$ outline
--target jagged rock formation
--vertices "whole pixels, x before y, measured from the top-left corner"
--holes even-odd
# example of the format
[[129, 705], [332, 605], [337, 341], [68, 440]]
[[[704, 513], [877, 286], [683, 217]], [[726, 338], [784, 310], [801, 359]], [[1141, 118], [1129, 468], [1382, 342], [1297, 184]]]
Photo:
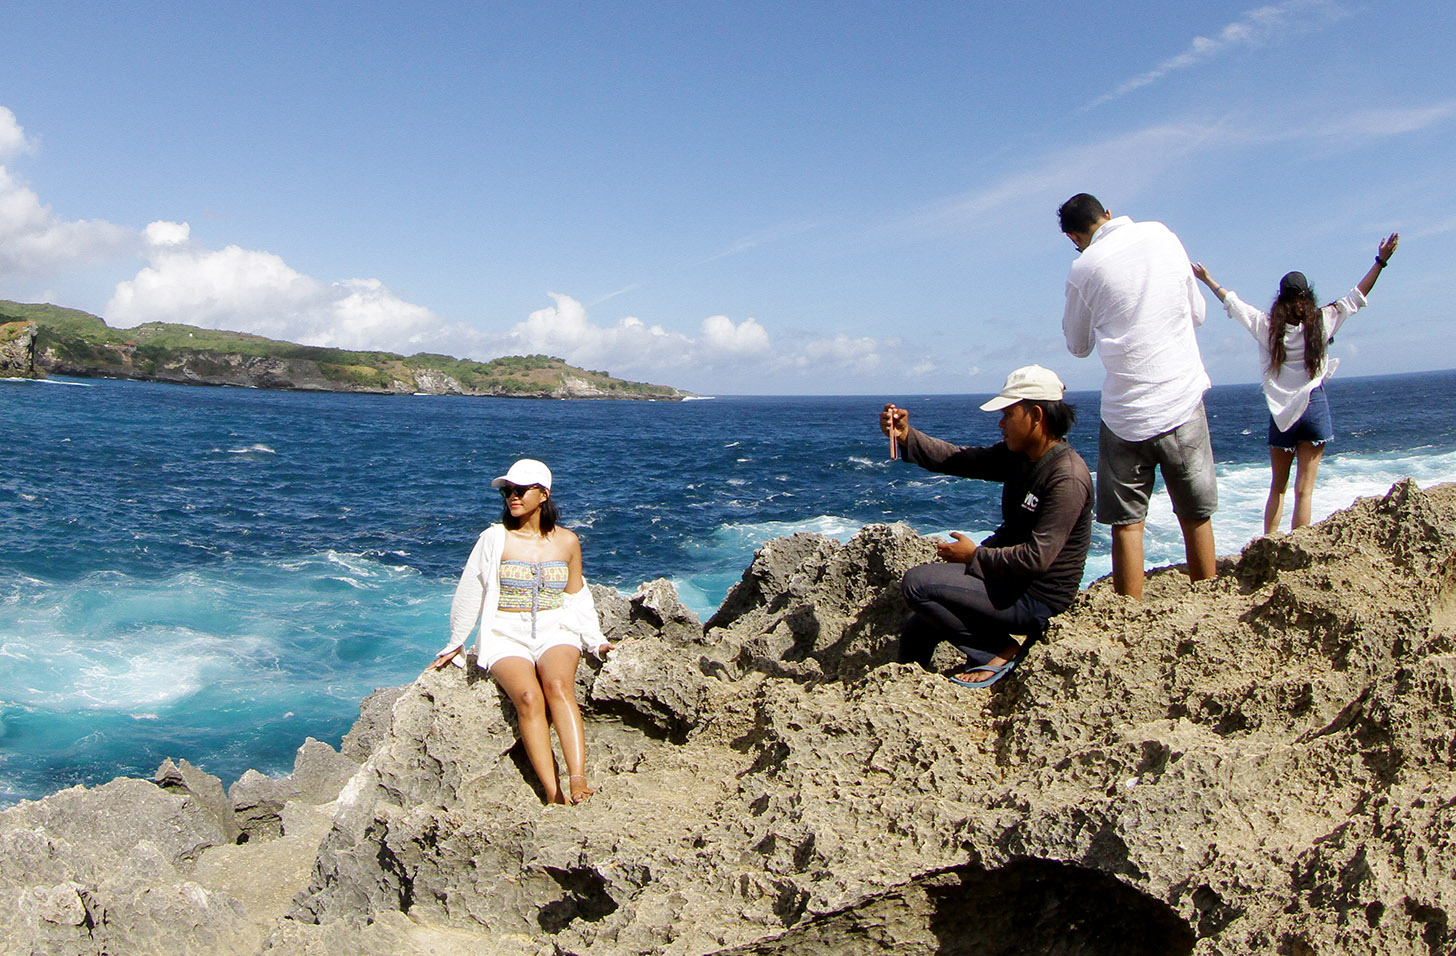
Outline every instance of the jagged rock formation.
[[45, 378], [45, 371], [38, 367], [36, 359], [36, 339], [38, 331], [35, 322], [17, 321], [0, 321], [0, 378]]
[[[26, 952], [330, 953], [1017, 954], [1447, 953], [1455, 942], [1456, 848], [1448, 838], [1456, 795], [1456, 485], [1423, 492], [1408, 482], [1294, 535], [1255, 540], [1213, 580], [1190, 587], [1175, 569], [1152, 574], [1142, 604], [1117, 597], [1103, 581], [1083, 593], [1022, 668], [988, 694], [890, 660], [902, 608], [894, 583], [933, 550], [902, 526], [871, 526], [845, 546], [808, 534], [769, 543], [705, 628], [658, 581], [629, 598], [598, 592], [605, 625], [621, 644], [604, 665], [579, 672], [595, 796], [582, 807], [544, 807], [516, 743], [509, 706], [490, 679], [449, 671], [370, 698], [342, 753], [308, 744], [291, 780], [235, 786], [278, 802], [278, 834], [259, 826], [247, 843], [229, 845], [215, 822], [217, 793], [183, 764], [158, 772], [172, 793], [138, 780], [67, 792], [0, 813], [0, 899], [0, 934]], [[101, 834], [80, 807], [126, 815]], [[323, 802], [354, 761], [362, 761], [333, 804]], [[115, 850], [86, 856], [66, 848], [90, 841]], [[266, 893], [243, 874], [267, 866]]]

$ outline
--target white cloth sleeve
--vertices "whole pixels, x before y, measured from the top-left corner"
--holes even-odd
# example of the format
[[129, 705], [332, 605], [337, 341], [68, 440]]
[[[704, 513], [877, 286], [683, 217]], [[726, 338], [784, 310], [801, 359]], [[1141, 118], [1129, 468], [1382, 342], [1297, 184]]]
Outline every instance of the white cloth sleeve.
[[607, 643], [601, 629], [590, 587], [583, 580], [583, 587], [576, 593], [565, 593], [561, 626], [577, 636], [584, 651], [595, 657], [600, 657], [599, 651], [602, 644]]
[[1261, 346], [1267, 346], [1268, 326], [1269, 318], [1266, 312], [1244, 303], [1233, 290], [1226, 290], [1224, 305], [1227, 314], [1244, 326]]
[[[481, 619], [489, 591], [485, 577], [487, 573], [494, 574], [490, 532], [489, 528], [478, 539], [461, 574], [452, 602], [449, 621], [450, 631], [450, 642], [440, 651], [441, 655], [463, 647], [466, 641]], [[464, 668], [466, 655], [461, 652], [452, 660], [457, 666]]]
[[1086, 357], [1091, 354], [1095, 345], [1095, 337], [1093, 333], [1091, 312], [1085, 304], [1081, 291], [1068, 282], [1066, 286], [1066, 300], [1062, 325], [1068, 350], [1076, 357]]
[[1332, 340], [1347, 319], [1361, 308], [1367, 304], [1367, 300], [1357, 287], [1353, 289], [1343, 298], [1325, 307], [1323, 317], [1325, 325], [1325, 333], [1327, 340]]

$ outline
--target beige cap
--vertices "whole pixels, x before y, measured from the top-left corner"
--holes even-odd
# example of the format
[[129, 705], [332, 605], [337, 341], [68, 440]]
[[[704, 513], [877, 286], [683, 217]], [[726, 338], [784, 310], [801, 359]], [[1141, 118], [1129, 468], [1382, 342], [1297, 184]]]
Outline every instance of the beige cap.
[[1011, 372], [999, 394], [980, 406], [981, 410], [998, 411], [1023, 400], [1061, 401], [1064, 397], [1065, 387], [1057, 375], [1049, 369], [1034, 364], [1019, 368]]

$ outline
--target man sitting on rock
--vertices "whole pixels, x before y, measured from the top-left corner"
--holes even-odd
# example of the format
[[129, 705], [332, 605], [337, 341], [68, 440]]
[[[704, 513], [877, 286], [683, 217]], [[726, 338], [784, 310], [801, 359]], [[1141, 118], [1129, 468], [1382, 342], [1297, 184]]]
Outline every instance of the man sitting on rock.
[[941, 562], [917, 566], [905, 574], [901, 591], [914, 612], [902, 635], [900, 661], [917, 662], [929, 669], [936, 644], [946, 640], [968, 652], [971, 667], [951, 680], [968, 687], [990, 687], [1013, 669], [1027, 650], [1012, 635], [1040, 636], [1051, 616], [1066, 609], [1079, 589], [1091, 538], [1093, 487], [1088, 465], [1064, 439], [1075, 419], [1075, 408], [1064, 401], [1065, 387], [1055, 373], [1035, 364], [1012, 371], [999, 395], [979, 407], [1001, 412], [1000, 429], [1004, 440], [989, 447], [958, 447], [909, 427], [908, 411], [889, 403], [879, 416], [881, 429], [896, 440], [906, 460], [933, 471], [1003, 483], [1001, 526], [979, 546], [962, 532], [952, 532], [953, 541], [936, 543]]

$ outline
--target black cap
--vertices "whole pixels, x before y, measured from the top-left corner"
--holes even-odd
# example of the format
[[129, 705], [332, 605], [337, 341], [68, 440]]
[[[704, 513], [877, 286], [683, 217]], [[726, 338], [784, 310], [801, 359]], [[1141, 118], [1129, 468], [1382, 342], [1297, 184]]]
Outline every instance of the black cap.
[[1279, 287], [1279, 296], [1305, 295], [1310, 294], [1310, 287], [1304, 274], [1297, 271], [1288, 272], [1281, 280]]

